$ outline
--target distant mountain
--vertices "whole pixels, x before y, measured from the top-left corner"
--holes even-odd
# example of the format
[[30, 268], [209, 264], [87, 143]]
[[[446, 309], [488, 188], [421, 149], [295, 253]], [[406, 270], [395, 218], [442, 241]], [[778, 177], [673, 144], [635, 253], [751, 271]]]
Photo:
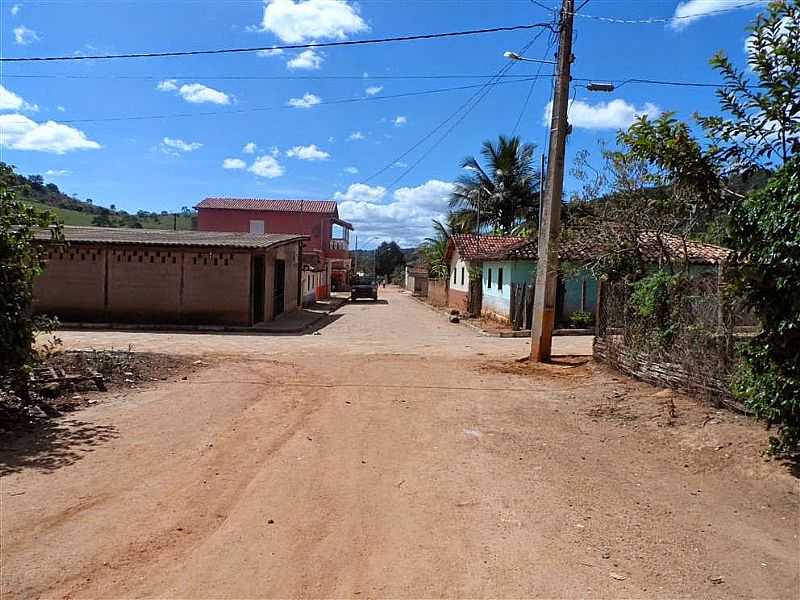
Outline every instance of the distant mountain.
[[156, 229], [172, 229], [176, 227], [182, 230], [195, 229], [195, 212], [187, 208], [176, 215], [164, 211], [160, 213], [141, 211], [131, 214], [123, 210], [117, 210], [113, 204], [108, 207], [95, 205], [92, 199], [82, 200], [62, 192], [55, 183], [46, 183], [41, 175], [25, 176], [14, 172], [14, 181], [12, 185], [23, 201], [39, 208], [48, 209], [55, 214], [64, 225], [89, 225], [107, 227], [122, 227]]

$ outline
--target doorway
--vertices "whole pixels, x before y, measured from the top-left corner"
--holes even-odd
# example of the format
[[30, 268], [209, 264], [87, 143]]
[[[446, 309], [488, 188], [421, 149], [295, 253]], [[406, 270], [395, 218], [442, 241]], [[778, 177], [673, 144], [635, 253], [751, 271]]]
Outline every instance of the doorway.
[[265, 257], [262, 255], [253, 256], [252, 265], [251, 299], [252, 305], [253, 323], [258, 323], [264, 321], [265, 287]]
[[274, 311], [273, 318], [276, 317], [284, 312], [285, 269], [285, 261], [280, 259], [276, 259], [274, 269], [274, 281], [273, 292], [274, 304], [273, 302]]

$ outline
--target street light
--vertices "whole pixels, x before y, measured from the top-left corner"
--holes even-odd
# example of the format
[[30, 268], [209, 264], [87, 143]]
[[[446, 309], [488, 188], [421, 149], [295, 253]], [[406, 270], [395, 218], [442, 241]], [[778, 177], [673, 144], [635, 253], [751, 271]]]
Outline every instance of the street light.
[[523, 62], [528, 62], [546, 64], [556, 64], [556, 61], [537, 59], [535, 59], [524, 57], [515, 52], [511, 51], [506, 51], [503, 56], [508, 59]]

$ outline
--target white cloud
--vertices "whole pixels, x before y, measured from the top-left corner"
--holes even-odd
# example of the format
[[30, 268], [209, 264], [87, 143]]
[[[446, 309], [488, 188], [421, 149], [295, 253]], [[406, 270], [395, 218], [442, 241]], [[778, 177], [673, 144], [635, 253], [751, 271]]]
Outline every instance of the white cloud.
[[366, 94], [369, 96], [373, 96], [383, 91], [383, 86], [370, 86], [365, 89]]
[[193, 103], [209, 103], [226, 105], [230, 103], [230, 97], [223, 92], [199, 83], [183, 84], [177, 92], [188, 102]]
[[297, 158], [301, 160], [312, 161], [325, 160], [331, 157], [328, 152], [319, 149], [316, 145], [312, 144], [307, 146], [295, 146], [286, 152], [286, 156]]
[[324, 59], [322, 55], [317, 53], [312, 49], [306, 49], [287, 62], [287, 67], [294, 70], [298, 69], [313, 70], [319, 69]]
[[159, 82], [156, 86], [158, 90], [167, 92], [170, 91], [176, 91], [178, 88], [177, 81], [173, 79], [169, 80], [164, 80]]
[[721, 11], [752, 7], [755, 0], [687, 0], [678, 4], [673, 15], [673, 20], [669, 22], [669, 27], [675, 30], [682, 30], [692, 23], [707, 16], [717, 14]]
[[28, 28], [23, 25], [19, 25], [13, 29], [15, 43], [19, 45], [28, 45], [41, 39], [39, 35], [34, 31]]
[[398, 116], [392, 121], [395, 127], [399, 127], [406, 124], [407, 122], [407, 117], [403, 116]]
[[451, 183], [438, 180], [430, 180], [420, 186], [399, 188], [389, 196], [386, 189], [380, 186], [373, 187], [365, 184], [353, 184], [344, 192], [338, 192], [333, 196], [339, 203], [339, 211], [343, 218], [354, 223], [358, 231], [366, 237], [378, 236], [384, 239], [395, 239], [402, 247], [414, 246], [431, 233], [431, 220], [436, 219], [444, 219], [448, 209], [448, 200], [453, 187]]
[[56, 170], [50, 169], [45, 171], [44, 175], [48, 177], [58, 177], [70, 175], [71, 171], [66, 169], [60, 169]]
[[56, 107], [59, 112], [64, 112], [66, 111], [65, 107], [59, 105]]
[[[578, 100], [571, 103], [569, 111], [569, 122], [573, 127], [589, 129], [620, 129], [629, 127], [638, 116], [645, 115], [651, 118], [658, 116], [661, 112], [660, 108], [652, 103], [646, 102], [643, 107], [638, 108], [622, 99], [616, 99], [609, 102], [602, 102], [592, 105], [586, 102]], [[545, 106], [542, 122], [544, 126], [549, 127], [551, 119], [552, 101]]]
[[237, 158], [226, 158], [223, 162], [223, 169], [246, 169], [246, 164], [244, 160]]
[[282, 55], [285, 52], [279, 48], [272, 48], [270, 49], [260, 50], [256, 52], [256, 55], [262, 57], [269, 57]]
[[366, 136], [360, 131], [355, 131], [349, 135], [347, 139], [350, 141], [357, 141], [366, 139]]
[[262, 30], [271, 32], [285, 42], [293, 44], [309, 40], [332, 39], [345, 40], [348, 35], [369, 30], [369, 27], [359, 14], [356, 7], [343, 0], [265, 0], [265, 7], [262, 22]]
[[284, 173], [284, 169], [273, 156], [265, 155], [263, 156], [259, 156], [248, 169], [251, 172], [260, 177], [269, 178], [276, 178], [282, 176]]
[[409, 166], [408, 163], [402, 162], [403, 161], [398, 161], [394, 163], [393, 163], [392, 167], [395, 168], [406, 168]]
[[177, 80], [172, 79], [159, 82], [156, 86], [159, 91], [168, 92], [177, 92], [182, 98], [188, 102], [197, 104], [202, 103], [209, 103], [225, 105], [231, 103], [231, 97], [227, 94], [223, 92], [199, 83], [194, 83], [184, 84], [179, 86]]
[[16, 110], [37, 111], [39, 107], [35, 104], [30, 104], [14, 93], [0, 84], [0, 110]]
[[347, 167], [343, 170], [346, 172], [350, 174], [356, 174], [359, 172], [358, 168], [354, 167], [350, 166], [352, 167]]
[[0, 115], [0, 146], [18, 150], [40, 151], [61, 154], [76, 150], [101, 148], [100, 144], [87, 138], [86, 133], [67, 125], [52, 121], [38, 123], [19, 113]]
[[199, 149], [203, 147], [203, 144], [198, 142], [186, 142], [182, 139], [174, 138], [164, 137], [161, 143], [161, 147], [162, 151], [168, 154], [176, 155], [181, 152], [191, 152]]
[[381, 186], [371, 186], [361, 183], [351, 184], [345, 192], [335, 192], [334, 197], [337, 201], [356, 202], [366, 202], [373, 203], [378, 202], [384, 198], [387, 191], [385, 187]]
[[249, 142], [242, 148], [242, 152], [246, 154], [253, 154], [258, 150], [257, 145], [253, 142]]
[[288, 105], [297, 108], [310, 108], [321, 103], [321, 98], [313, 94], [306, 92], [302, 98], [292, 98], [288, 101]]
[[18, 14], [22, 7], [20, 4], [15, 4], [10, 8], [10, 12], [14, 17]]

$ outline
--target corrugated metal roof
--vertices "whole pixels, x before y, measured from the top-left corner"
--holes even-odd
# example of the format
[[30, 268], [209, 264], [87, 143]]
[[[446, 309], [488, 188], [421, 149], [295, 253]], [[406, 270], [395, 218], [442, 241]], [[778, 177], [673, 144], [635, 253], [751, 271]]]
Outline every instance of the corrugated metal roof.
[[[185, 231], [146, 229], [63, 226], [64, 239], [69, 243], [82, 244], [118, 245], [182, 246], [255, 249], [265, 249], [297, 241], [308, 240], [308, 236], [292, 234], [260, 234], [225, 232]], [[42, 241], [50, 241], [52, 237], [50, 230], [43, 229], [36, 232], [36, 239]]]
[[327, 200], [321, 201], [317, 200], [271, 199], [241, 198], [208, 197], [201, 201], [195, 208], [202, 209], [256, 210], [275, 212], [294, 212], [328, 214], [337, 215], [337, 201]]

